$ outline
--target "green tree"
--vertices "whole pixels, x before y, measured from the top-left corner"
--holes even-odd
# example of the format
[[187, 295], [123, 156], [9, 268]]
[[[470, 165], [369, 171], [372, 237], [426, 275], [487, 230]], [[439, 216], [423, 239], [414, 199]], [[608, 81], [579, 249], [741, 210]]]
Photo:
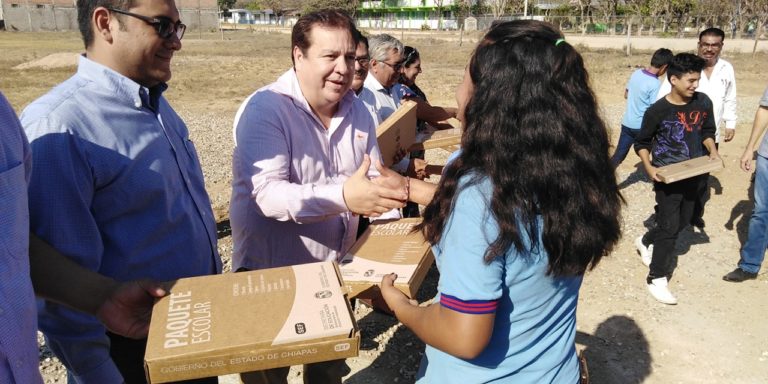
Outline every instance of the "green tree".
[[288, 11], [295, 10], [300, 8], [300, 2], [297, 0], [260, 0], [261, 9], [270, 9], [278, 19], [281, 19], [284, 14]]
[[303, 13], [307, 13], [323, 9], [335, 9], [343, 11], [353, 17], [359, 4], [359, 0], [311, 0], [304, 2]]
[[218, 4], [219, 8], [223, 11], [227, 11], [233, 7], [233, 6], [236, 2], [236, 0], [218, 0]]
[[698, 0], [671, 0], [667, 2], [667, 10], [674, 21], [675, 19], [677, 26], [677, 37], [683, 38], [685, 29], [687, 25], [692, 13], [697, 10]]

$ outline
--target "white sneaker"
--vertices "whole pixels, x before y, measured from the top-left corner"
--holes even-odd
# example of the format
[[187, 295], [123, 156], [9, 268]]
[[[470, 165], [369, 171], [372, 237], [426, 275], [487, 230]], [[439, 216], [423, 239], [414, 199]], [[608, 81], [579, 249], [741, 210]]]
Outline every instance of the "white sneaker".
[[642, 236], [636, 237], [635, 244], [637, 250], [641, 257], [642, 262], [646, 267], [650, 266], [652, 258], [653, 250], [654, 245], [652, 244], [647, 247], [643, 244], [642, 240]]
[[649, 291], [654, 298], [658, 301], [665, 304], [673, 305], [677, 304], [677, 300], [668, 288], [668, 282], [666, 277], [660, 277], [652, 280], [650, 284], [647, 285]]

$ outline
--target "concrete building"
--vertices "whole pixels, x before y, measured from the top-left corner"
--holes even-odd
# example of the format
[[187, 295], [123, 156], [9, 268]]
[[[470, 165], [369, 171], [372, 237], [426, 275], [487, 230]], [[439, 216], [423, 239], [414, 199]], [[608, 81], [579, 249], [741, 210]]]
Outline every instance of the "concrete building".
[[357, 26], [364, 28], [376, 29], [380, 28], [389, 29], [458, 29], [457, 15], [459, 0], [445, 0], [441, 1], [431, 0], [365, 0], [360, 2], [359, 6], [356, 10]]
[[[5, 29], [11, 31], [54, 31], [77, 30], [77, 12], [74, 0], [0, 0], [0, 14], [4, 22]], [[218, 28], [218, 6], [216, 0], [175, 0], [180, 12], [181, 20], [187, 25], [188, 30], [213, 29]]]

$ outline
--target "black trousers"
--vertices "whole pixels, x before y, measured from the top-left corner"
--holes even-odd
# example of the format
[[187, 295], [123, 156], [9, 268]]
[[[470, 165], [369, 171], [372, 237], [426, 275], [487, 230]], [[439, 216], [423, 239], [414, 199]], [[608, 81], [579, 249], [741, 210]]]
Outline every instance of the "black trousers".
[[691, 221], [695, 202], [698, 196], [701, 184], [707, 181], [706, 174], [668, 184], [654, 181], [654, 189], [656, 196], [657, 211], [656, 216], [656, 226], [643, 236], [643, 244], [654, 244], [653, 255], [647, 280], [648, 284], [654, 279], [662, 277], [670, 278], [674, 269], [674, 261], [673, 254], [677, 238], [681, 230], [685, 228]]
[[[147, 339], [136, 340], [128, 338], [109, 332], [107, 332], [111, 343], [110, 348], [110, 355], [124, 379], [125, 384], [147, 384], [144, 368], [144, 358]], [[177, 383], [192, 384], [218, 384], [218, 377], [206, 378], [182, 381]]]

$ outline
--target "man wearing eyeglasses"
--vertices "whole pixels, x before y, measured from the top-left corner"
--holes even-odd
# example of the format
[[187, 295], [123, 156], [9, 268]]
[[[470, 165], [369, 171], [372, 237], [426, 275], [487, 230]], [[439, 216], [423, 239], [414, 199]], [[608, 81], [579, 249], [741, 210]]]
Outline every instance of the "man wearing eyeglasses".
[[351, 89], [359, 96], [364, 89], [364, 83], [367, 76], [370, 62], [370, 57], [368, 51], [368, 39], [357, 30], [356, 35], [358, 42], [355, 53], [354, 73], [351, 85]]
[[[737, 115], [737, 96], [735, 74], [733, 66], [728, 62], [720, 57], [724, 44], [725, 32], [718, 28], [708, 28], [699, 33], [698, 50], [698, 56], [706, 61], [705, 67], [702, 71], [697, 91], [705, 94], [712, 100], [716, 130], [715, 142], [718, 149], [721, 138], [725, 142], [731, 141], [735, 134]], [[691, 225], [702, 229], [706, 226], [703, 219], [704, 207], [709, 198], [708, 178], [703, 178], [703, 182], [699, 190], [699, 197], [695, 202], [694, 210]], [[665, 81], [660, 88], [656, 98], [659, 99], [670, 92], [671, 88], [669, 81]]]
[[[186, 126], [162, 95], [171, 76], [171, 59], [180, 48], [185, 29], [174, 2], [169, 0], [106, 1], [77, 0], [78, 21], [86, 52], [79, 60], [77, 73], [26, 108], [20, 118], [31, 143], [33, 168], [29, 186], [30, 227], [35, 234], [82, 266], [119, 281], [147, 278], [162, 281], [221, 272], [221, 262], [217, 251], [215, 222], [198, 158]], [[78, 313], [60, 305], [47, 301], [39, 303], [39, 325], [50, 347], [68, 369], [70, 383], [144, 383], [143, 359], [146, 340], [133, 340], [107, 332], [95, 317]], [[217, 382], [215, 377], [197, 382]]]
[[368, 105], [377, 126], [393, 113], [398, 108], [400, 101], [397, 95], [392, 89], [399, 78], [403, 55], [403, 44], [391, 35], [381, 34], [369, 37], [369, 54], [370, 58], [369, 73], [363, 85], [372, 92], [361, 94], [361, 99]]

